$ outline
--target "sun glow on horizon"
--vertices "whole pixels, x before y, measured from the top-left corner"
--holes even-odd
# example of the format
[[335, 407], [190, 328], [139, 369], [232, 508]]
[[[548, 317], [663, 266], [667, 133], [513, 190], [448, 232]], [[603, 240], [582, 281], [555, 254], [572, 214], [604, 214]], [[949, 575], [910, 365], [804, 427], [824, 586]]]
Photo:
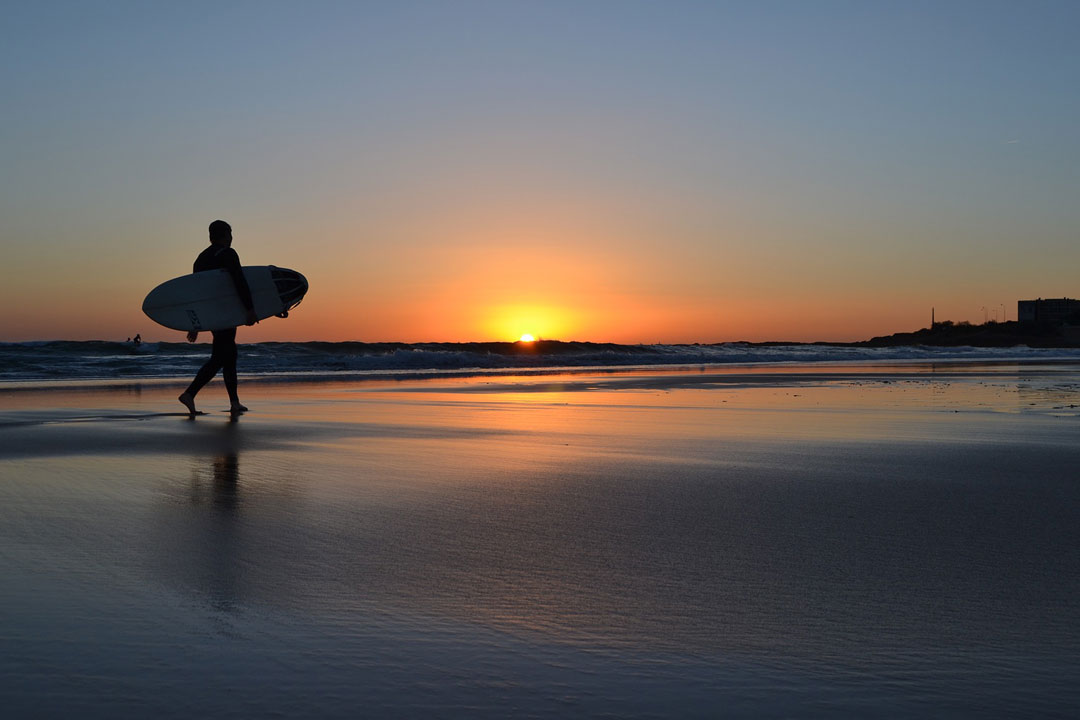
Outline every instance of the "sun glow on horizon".
[[551, 305], [529, 304], [497, 306], [488, 310], [481, 326], [483, 334], [492, 339], [502, 339], [513, 338], [518, 342], [534, 342], [539, 338], [564, 338], [575, 331], [575, 314], [568, 309]]

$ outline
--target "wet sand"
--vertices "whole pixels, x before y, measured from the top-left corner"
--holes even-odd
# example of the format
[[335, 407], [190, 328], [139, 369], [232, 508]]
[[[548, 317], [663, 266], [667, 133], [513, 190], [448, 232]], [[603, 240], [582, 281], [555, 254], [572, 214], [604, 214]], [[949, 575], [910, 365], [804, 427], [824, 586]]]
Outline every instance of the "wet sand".
[[1080, 483], [1080, 367], [996, 364], [659, 370], [368, 382], [242, 382], [242, 399], [254, 412], [233, 418], [220, 382], [207, 387], [197, 400], [206, 415], [187, 418], [171, 383], [83, 383], [60, 389], [0, 388], [0, 701], [10, 716], [183, 717], [502, 717], [506, 716], [753, 717], [1069, 716], [1080, 703]]

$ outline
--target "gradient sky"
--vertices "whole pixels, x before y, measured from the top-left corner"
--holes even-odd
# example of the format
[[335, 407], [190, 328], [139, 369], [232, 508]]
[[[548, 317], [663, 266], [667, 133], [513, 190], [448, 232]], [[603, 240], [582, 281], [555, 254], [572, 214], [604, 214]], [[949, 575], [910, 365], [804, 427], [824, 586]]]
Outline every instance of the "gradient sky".
[[5, 275], [0, 340], [182, 338], [143, 317], [140, 301], [155, 284], [189, 271], [212, 219], [228, 220], [244, 264], [275, 264], [303, 271], [312, 291], [292, 317], [241, 330], [240, 340], [460, 341], [513, 339], [526, 332], [550, 338], [624, 342], [712, 342], [732, 340], [851, 340], [927, 326], [934, 306], [939, 319], [1014, 318], [1018, 298], [1080, 296], [1080, 106], [1077, 2], [588, 2], [35, 2], [5, 2], [1, 24], [0, 225]]

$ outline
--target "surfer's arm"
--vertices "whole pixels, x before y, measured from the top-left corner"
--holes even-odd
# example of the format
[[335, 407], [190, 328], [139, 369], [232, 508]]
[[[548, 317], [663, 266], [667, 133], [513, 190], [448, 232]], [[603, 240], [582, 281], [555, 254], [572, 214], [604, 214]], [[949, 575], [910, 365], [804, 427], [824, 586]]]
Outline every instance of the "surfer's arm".
[[243, 273], [239, 258], [236, 252], [228, 248], [223, 254], [225, 268], [231, 275], [241, 301], [247, 311], [250, 322], [247, 324], [253, 324], [255, 315], [253, 301], [251, 295], [249, 286]]

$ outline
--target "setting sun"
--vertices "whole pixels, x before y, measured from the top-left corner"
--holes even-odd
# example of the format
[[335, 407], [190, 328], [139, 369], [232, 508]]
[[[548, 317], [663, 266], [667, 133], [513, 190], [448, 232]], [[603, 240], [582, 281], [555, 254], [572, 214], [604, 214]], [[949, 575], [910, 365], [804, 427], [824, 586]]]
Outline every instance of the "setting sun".
[[537, 338], [558, 339], [565, 339], [574, 332], [582, 313], [576, 313], [565, 307], [543, 304], [522, 303], [502, 305], [485, 308], [485, 316], [480, 324], [484, 336], [488, 339], [504, 339], [513, 338], [519, 342], [535, 342]]

